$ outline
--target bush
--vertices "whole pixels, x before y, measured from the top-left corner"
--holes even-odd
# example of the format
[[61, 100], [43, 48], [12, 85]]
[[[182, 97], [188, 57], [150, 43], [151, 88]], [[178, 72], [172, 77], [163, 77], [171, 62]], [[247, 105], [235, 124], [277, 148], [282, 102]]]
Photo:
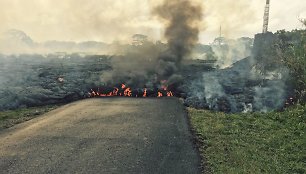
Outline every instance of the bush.
[[304, 103], [306, 102], [306, 30], [297, 30], [290, 32], [280, 31], [275, 34], [277, 34], [279, 39], [278, 50], [278, 56], [281, 57], [281, 60], [285, 66], [289, 68], [291, 77], [290, 81], [295, 91], [295, 97], [299, 102]]

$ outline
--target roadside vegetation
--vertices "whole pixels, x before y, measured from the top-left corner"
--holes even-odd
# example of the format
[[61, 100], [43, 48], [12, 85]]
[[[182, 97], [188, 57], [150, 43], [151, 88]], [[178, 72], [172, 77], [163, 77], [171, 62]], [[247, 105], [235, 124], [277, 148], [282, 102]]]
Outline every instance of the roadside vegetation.
[[279, 43], [276, 45], [277, 49], [277, 61], [281, 62], [289, 69], [290, 73], [290, 82], [294, 88], [295, 96], [296, 100], [301, 103], [306, 103], [306, 30], [296, 30], [289, 32], [283, 30], [276, 33], [276, 34], [279, 39]]
[[27, 108], [12, 110], [4, 111], [0, 111], [0, 131], [4, 129], [8, 128], [20, 123], [30, 120], [59, 107], [59, 105], [46, 105], [48, 106], [36, 107]]
[[306, 173], [306, 136], [305, 132], [306, 128], [306, 105], [297, 105], [282, 112], [260, 113], [250, 113], [228, 114], [203, 110], [189, 109], [189, 114], [192, 126], [199, 141], [199, 147], [203, 160], [205, 169], [210, 173], [222, 174], [250, 173]]
[[[292, 104], [295, 106], [287, 107], [283, 112], [277, 111], [266, 113], [246, 113], [228, 114], [203, 110], [189, 109], [189, 115], [192, 127], [198, 139], [200, 152], [203, 157], [203, 166], [211, 173], [229, 174], [244, 173], [306, 173], [306, 69], [306, 29], [301, 30], [295, 30], [290, 32], [282, 30], [274, 34], [275, 40], [263, 54], [257, 58], [259, 70], [264, 73], [267, 71], [274, 71], [281, 66], [289, 70], [289, 77], [288, 82], [293, 90]], [[306, 28], [306, 20], [302, 20]]]
[[[273, 42], [264, 49], [261, 56], [255, 58], [259, 59], [257, 63], [258, 64], [257, 68], [264, 74], [270, 71], [280, 70], [279, 73], [283, 73], [284, 69], [285, 68], [289, 70], [289, 78], [287, 83], [289, 83], [294, 92], [293, 97], [296, 102], [302, 103], [306, 103], [306, 29], [296, 30], [290, 31], [280, 30], [273, 34], [275, 38]], [[305, 28], [306, 28], [306, 19], [301, 20]]]

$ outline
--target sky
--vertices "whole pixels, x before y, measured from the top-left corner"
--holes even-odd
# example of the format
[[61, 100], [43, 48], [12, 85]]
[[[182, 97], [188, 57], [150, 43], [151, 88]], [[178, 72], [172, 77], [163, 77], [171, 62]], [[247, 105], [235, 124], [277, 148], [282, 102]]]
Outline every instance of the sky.
[[[34, 41], [41, 42], [49, 40], [72, 41], [86, 41], [91, 40], [108, 42], [109, 43], [117, 41], [122, 42], [130, 40], [132, 35], [137, 33], [147, 35], [153, 40], [163, 40], [164, 25], [151, 13], [154, 6], [158, 5], [162, 0], [59, 0], [0, 0], [0, 32], [2, 33], [10, 29], [16, 29], [21, 30], [28, 34]], [[199, 1], [203, 4], [203, 18], [200, 30], [200, 43], [211, 43], [215, 37], [219, 37], [219, 29], [222, 25], [222, 36], [230, 38], [236, 38], [244, 36], [251, 37], [262, 31], [263, 17], [264, 8], [266, 0], [216, 0], [194, 0]], [[273, 32], [282, 29], [290, 30], [303, 27], [297, 19], [306, 17], [306, 4], [305, 0], [271, 0], [271, 9], [269, 30]]]

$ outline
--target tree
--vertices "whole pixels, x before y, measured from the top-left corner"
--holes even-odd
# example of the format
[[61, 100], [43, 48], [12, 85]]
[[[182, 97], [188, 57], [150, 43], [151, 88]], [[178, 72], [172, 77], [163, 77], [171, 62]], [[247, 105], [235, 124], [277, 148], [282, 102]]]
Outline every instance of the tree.
[[[290, 76], [289, 81], [295, 93], [295, 97], [299, 102], [304, 103], [306, 102], [306, 32], [305, 28], [300, 30], [294, 30], [289, 32], [284, 30], [280, 30], [274, 34], [270, 33], [260, 34], [256, 35], [254, 44], [253, 53], [255, 57], [256, 61], [256, 68], [264, 75], [270, 72], [275, 72], [282, 73], [284, 69], [289, 70]], [[306, 20], [300, 20], [306, 28]]]
[[[299, 102], [305, 103], [306, 101], [306, 31], [305, 29], [303, 30], [295, 30], [291, 32], [286, 32], [282, 31], [277, 33], [278, 37], [280, 40], [280, 42], [278, 46], [278, 56], [282, 58], [281, 59], [283, 63], [290, 71], [291, 77], [290, 81], [294, 88], [296, 97], [297, 98]], [[302, 20], [303, 25], [306, 26], [306, 20]]]

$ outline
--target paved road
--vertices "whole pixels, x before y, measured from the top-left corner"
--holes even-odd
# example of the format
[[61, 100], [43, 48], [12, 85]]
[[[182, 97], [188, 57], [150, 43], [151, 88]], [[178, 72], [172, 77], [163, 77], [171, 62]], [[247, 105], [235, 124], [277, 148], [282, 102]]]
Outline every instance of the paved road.
[[38, 118], [16, 126], [10, 129], [0, 132], [0, 173], [7, 174], [20, 174], [35, 173], [39, 174], [50, 173], [56, 173], [60, 174], [69, 173], [96, 173], [115, 174], [120, 173], [124, 174], [131, 173], [135, 174], [142, 173], [146, 174], [155, 173], [165, 174], [169, 173], [178, 174], [193, 174], [200, 173], [199, 168], [199, 157], [191, 142], [191, 137], [188, 127], [183, 107], [178, 100], [173, 98], [155, 99], [109, 98], [102, 99], [93, 99], [85, 100], [69, 104], [48, 113]]

